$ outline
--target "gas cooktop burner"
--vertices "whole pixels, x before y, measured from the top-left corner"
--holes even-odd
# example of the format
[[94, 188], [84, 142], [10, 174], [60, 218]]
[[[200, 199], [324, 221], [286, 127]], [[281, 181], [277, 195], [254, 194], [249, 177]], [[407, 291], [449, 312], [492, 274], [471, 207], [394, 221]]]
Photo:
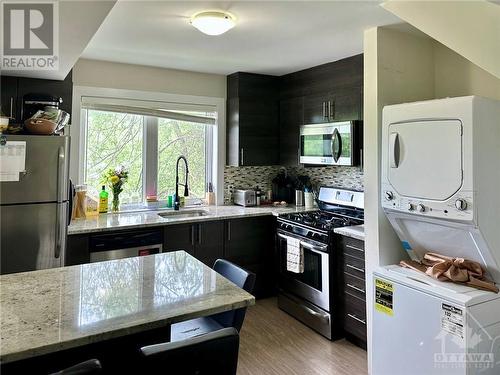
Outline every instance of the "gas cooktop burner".
[[341, 227], [362, 224], [363, 218], [363, 213], [357, 211], [339, 208], [335, 213], [331, 212], [319, 211], [299, 213], [292, 213], [281, 216], [282, 219], [307, 226], [318, 230], [329, 231], [336, 227]]

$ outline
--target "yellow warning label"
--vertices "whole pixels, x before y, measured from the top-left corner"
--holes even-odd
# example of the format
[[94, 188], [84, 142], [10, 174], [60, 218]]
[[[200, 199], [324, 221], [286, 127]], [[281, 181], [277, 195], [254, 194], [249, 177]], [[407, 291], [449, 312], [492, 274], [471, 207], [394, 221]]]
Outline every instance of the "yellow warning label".
[[392, 283], [379, 279], [375, 279], [375, 309], [380, 312], [384, 313], [390, 316], [393, 316], [393, 296], [394, 288]]

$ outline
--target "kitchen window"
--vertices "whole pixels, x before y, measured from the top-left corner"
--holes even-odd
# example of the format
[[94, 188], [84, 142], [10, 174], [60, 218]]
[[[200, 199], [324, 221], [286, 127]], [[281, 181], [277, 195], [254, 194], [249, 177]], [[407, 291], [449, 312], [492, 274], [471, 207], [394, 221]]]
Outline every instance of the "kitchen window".
[[[140, 207], [148, 196], [157, 196], [160, 201], [165, 201], [168, 195], [175, 193], [175, 170], [177, 157], [184, 154], [189, 164], [189, 198], [203, 198], [208, 184], [212, 182], [213, 150], [213, 138], [215, 119], [215, 112], [211, 107], [190, 108], [180, 105], [176, 106], [163, 104], [164, 109], [158, 103], [123, 100], [109, 100], [103, 103], [97, 98], [82, 98], [82, 123], [85, 135], [84, 180], [87, 185], [87, 191], [92, 195], [97, 196], [102, 185], [101, 181], [103, 173], [110, 168], [123, 165], [129, 170], [129, 178], [120, 197], [124, 209]], [[181, 162], [179, 171], [180, 179], [184, 178], [184, 167]]]

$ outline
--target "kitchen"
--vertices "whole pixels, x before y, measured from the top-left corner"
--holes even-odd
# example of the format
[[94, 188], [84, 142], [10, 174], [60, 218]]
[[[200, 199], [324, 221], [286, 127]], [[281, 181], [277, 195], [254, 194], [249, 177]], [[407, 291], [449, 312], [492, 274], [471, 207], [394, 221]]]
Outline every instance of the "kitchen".
[[[498, 159], [498, 142], [474, 130], [474, 140], [485, 147], [481, 155], [453, 148], [454, 130], [435, 133], [438, 140], [451, 142], [439, 153], [441, 144], [433, 143], [415, 161], [406, 129], [397, 130], [398, 137], [386, 135], [388, 123], [443, 116], [428, 104], [393, 112], [394, 121], [388, 120], [392, 105], [436, 99], [478, 96], [500, 100], [494, 26], [499, 5], [488, 2], [443, 4], [386, 2], [295, 2], [290, 4], [242, 2], [219, 4], [213, 12], [213, 4], [169, 2], [107, 2], [87, 4], [60, 1], [58, 12], [67, 17], [59, 23], [59, 70], [1, 71], [2, 115], [11, 119], [0, 148], [21, 151], [15, 155], [2, 152], [1, 226], [2, 246], [2, 371], [21, 374], [24, 365], [49, 374], [90, 359], [98, 359], [104, 373], [123, 367], [152, 365], [155, 356], [140, 355], [140, 348], [178, 340], [177, 336], [209, 337], [225, 325], [212, 318], [229, 311], [239, 317], [235, 332], [223, 332], [240, 343], [236, 355], [237, 373], [401, 373], [402, 363], [421, 362], [425, 366], [408, 373], [455, 373], [436, 357], [423, 357], [436, 348], [440, 331], [447, 345], [456, 341], [456, 323], [421, 331], [421, 342], [432, 341], [426, 353], [399, 353], [401, 361], [388, 360], [399, 349], [385, 344], [385, 332], [413, 324], [400, 319], [399, 283], [429, 285], [454, 308], [470, 314], [461, 304], [499, 311], [492, 291], [468, 299], [459, 297], [432, 278], [410, 274], [419, 281], [408, 281], [384, 267], [410, 259], [422, 259], [425, 250], [479, 262], [498, 283], [498, 239], [491, 227], [499, 212], [473, 195], [491, 197], [500, 179], [496, 170], [474, 171], [474, 180], [466, 166]], [[449, 118], [464, 122], [463, 138], [468, 141], [468, 107], [487, 128], [488, 111], [479, 99], [439, 105]], [[479, 311], [478, 325], [488, 327], [480, 353], [497, 354], [495, 318]], [[64, 136], [15, 135], [15, 123], [38, 130], [37, 121]], [[202, 30], [204, 17], [219, 19], [227, 31], [215, 37]], [[233, 266], [247, 276], [245, 283], [224, 284], [224, 270]], [[430, 180], [416, 182], [412, 173], [405, 172], [404, 161], [428, 171]], [[46, 316], [66, 316], [57, 323], [45, 324], [39, 336], [30, 334]], [[456, 153], [469, 156], [459, 177], [452, 159]], [[174, 373], [190, 373], [186, 366], [175, 368], [184, 353], [178, 353], [169, 359]], [[430, 27], [429, 17], [440, 12], [451, 20]], [[466, 224], [458, 230], [445, 226], [452, 221], [475, 222], [476, 231]], [[485, 357], [483, 373], [495, 373], [497, 362]], [[462, 250], [466, 236], [472, 236], [477, 253]], [[65, 38], [70, 19], [82, 37]], [[41, 282], [51, 275], [64, 281], [43, 289]], [[44, 117], [57, 112], [59, 123], [34, 117], [39, 109]], [[418, 332], [397, 336], [412, 346]], [[483, 31], [471, 28], [479, 16], [486, 17]], [[53, 303], [47, 306], [29, 290], [38, 290]], [[440, 319], [440, 312], [432, 310], [418, 319]], [[480, 51], [473, 48], [472, 37], [484, 41]], [[227, 298], [215, 298], [219, 286]], [[445, 182], [439, 190], [434, 182], [441, 177]], [[18, 323], [22, 320], [32, 328], [23, 330]], [[435, 236], [450, 239], [448, 244], [435, 240]], [[442, 160], [444, 167], [434, 165], [430, 160]], [[219, 344], [209, 343], [205, 348], [209, 352]], [[435, 225], [427, 236], [424, 225]], [[39, 311], [22, 307], [41, 305]], [[395, 165], [388, 174], [383, 165]], [[54, 258], [54, 245], [61, 253]]]

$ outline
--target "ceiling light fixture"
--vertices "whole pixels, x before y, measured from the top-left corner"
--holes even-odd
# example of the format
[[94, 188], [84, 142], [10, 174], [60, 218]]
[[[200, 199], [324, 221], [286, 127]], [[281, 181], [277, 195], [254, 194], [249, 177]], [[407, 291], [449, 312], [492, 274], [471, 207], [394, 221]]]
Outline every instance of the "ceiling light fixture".
[[194, 27], [203, 33], [209, 35], [220, 35], [226, 32], [235, 26], [236, 20], [234, 16], [226, 12], [218, 11], [204, 11], [195, 14], [191, 17], [190, 22]]

